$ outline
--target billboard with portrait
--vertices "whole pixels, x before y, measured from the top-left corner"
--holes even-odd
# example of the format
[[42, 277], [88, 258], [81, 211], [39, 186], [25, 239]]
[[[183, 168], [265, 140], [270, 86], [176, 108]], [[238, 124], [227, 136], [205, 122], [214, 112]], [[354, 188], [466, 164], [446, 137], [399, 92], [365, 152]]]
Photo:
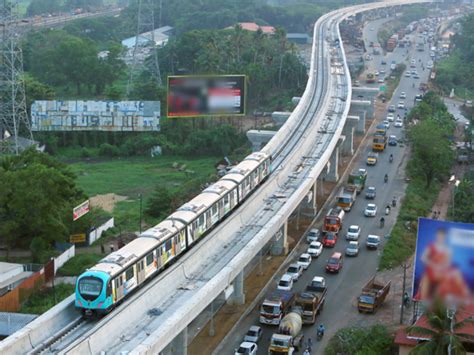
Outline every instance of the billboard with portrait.
[[224, 75], [220, 76], [168, 76], [168, 117], [187, 117], [245, 115], [246, 97], [246, 79], [245, 75]]
[[32, 126], [32, 131], [116, 131], [121, 132], [140, 131], [160, 131], [160, 101], [108, 101], [74, 100], [65, 101], [59, 100], [38, 100], [33, 103], [31, 108]]
[[438, 297], [445, 299], [449, 297], [457, 299], [464, 299], [474, 294], [474, 224], [453, 222], [420, 218], [418, 225], [418, 233], [415, 253], [412, 295], [415, 300], [428, 300]]

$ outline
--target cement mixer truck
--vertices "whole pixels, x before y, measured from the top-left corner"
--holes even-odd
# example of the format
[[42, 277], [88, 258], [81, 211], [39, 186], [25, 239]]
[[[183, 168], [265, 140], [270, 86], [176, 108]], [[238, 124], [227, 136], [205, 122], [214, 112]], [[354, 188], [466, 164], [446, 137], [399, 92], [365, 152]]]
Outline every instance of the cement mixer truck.
[[291, 355], [300, 350], [303, 345], [303, 340], [302, 325], [303, 323], [300, 309], [295, 309], [295, 310], [287, 314], [280, 322], [278, 333], [274, 333], [271, 338], [268, 354], [271, 355]]

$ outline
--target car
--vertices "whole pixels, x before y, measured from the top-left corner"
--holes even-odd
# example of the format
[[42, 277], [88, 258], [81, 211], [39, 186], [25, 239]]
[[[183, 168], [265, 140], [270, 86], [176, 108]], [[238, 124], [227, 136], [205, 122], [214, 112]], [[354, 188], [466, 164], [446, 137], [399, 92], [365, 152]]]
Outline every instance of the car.
[[415, 70], [412, 70], [411, 73], [412, 75], [416, 75], [419, 73]]
[[368, 155], [366, 162], [367, 165], [372, 165], [370, 166], [376, 165], [378, 158], [378, 153], [370, 152]]
[[375, 217], [377, 213], [377, 208], [376, 204], [373, 204], [371, 203], [367, 205], [364, 211], [364, 215], [367, 217]]
[[338, 237], [337, 233], [331, 232], [325, 232], [323, 236], [323, 238], [322, 243], [324, 247], [333, 247], [336, 245]]
[[372, 27], [371, 26], [370, 31], [374, 31], [374, 28]]
[[326, 266], [326, 272], [337, 273], [342, 269], [343, 265], [343, 256], [340, 252], [336, 252], [332, 254], [332, 255], [328, 260]]
[[380, 72], [379, 74], [379, 71], [376, 71], [375, 74], [375, 76], [379, 76]]
[[360, 86], [360, 81], [359, 80], [355, 80], [353, 86], [358, 87]]
[[420, 77], [418, 73], [416, 73], [411, 76], [415, 79], [420, 79]]
[[392, 113], [388, 113], [386, 119], [387, 121], [392, 122], [393, 122], [395, 118], [394, 119], [394, 114]]
[[310, 265], [312, 261], [312, 259], [311, 255], [307, 253], [302, 253], [304, 254], [301, 254], [297, 262], [304, 270], [307, 270]]
[[312, 242], [309, 246], [307, 252], [311, 257], [317, 257], [322, 254], [323, 246], [321, 242], [315, 241], [317, 242]]
[[368, 186], [366, 190], [365, 197], [367, 199], [375, 199], [376, 195], [376, 190], [375, 186]]
[[240, 344], [239, 348], [235, 351], [235, 355], [256, 355], [257, 353], [258, 347], [256, 343], [250, 342], [245, 341]]
[[404, 101], [399, 101], [398, 105], [396, 106], [400, 109], [404, 109], [405, 108], [405, 104]]
[[423, 95], [421, 94], [417, 94], [415, 97], [415, 102], [421, 102], [423, 99]]
[[403, 127], [403, 121], [401, 119], [397, 119], [394, 124], [394, 127], [399, 128]]
[[406, 93], [405, 92], [401, 92], [399, 98], [402, 99], [406, 99]]
[[398, 142], [397, 137], [394, 135], [390, 135], [388, 139], [388, 145], [391, 146], [397, 146]]
[[244, 342], [259, 343], [257, 342], [261, 339], [262, 335], [263, 332], [261, 327], [253, 325], [254, 326], [251, 326], [244, 337]]
[[284, 274], [279, 281], [278, 286], [277, 284], [277, 289], [280, 290], [288, 291], [292, 290], [293, 286], [293, 276], [288, 274]]
[[404, 76], [407, 78], [410, 78], [411, 77], [411, 73], [408, 71], [406, 71]]
[[390, 105], [388, 109], [388, 112], [392, 112], [392, 113], [396, 111], [395, 105]]
[[353, 225], [349, 226], [346, 236], [346, 240], [358, 240], [360, 235], [360, 227], [357, 225]]
[[380, 237], [376, 235], [373, 235], [369, 234], [366, 241], [366, 245], [368, 249], [377, 249], [380, 243]]
[[386, 65], [387, 64], [386, 60], [381, 59], [383, 60], [381, 60], [381, 65]]
[[386, 128], [387, 129], [391, 128], [390, 127], [390, 121], [386, 120], [385, 120], [382, 122]]
[[307, 235], [306, 239], [308, 243], [311, 243], [315, 241], [319, 241], [320, 237], [320, 233], [319, 229], [315, 228], [311, 228]]
[[303, 271], [303, 267], [300, 265], [296, 263], [292, 263], [294, 264], [290, 264], [286, 272], [288, 275], [292, 276], [294, 282], [297, 282], [300, 276], [302, 275]]
[[379, 78], [378, 81], [378, 83], [384, 83], [385, 79], [386, 78]]
[[383, 69], [380, 69], [379, 72], [380, 74], [384, 74], [387, 72]]
[[345, 252], [346, 255], [349, 256], [357, 256], [359, 252], [359, 242], [357, 241], [350, 241], [347, 246]]

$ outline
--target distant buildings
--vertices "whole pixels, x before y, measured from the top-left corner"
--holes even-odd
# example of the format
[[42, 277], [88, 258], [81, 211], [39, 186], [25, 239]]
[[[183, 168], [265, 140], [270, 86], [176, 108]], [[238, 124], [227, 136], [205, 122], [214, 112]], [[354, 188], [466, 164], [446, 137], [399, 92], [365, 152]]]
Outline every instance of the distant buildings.
[[154, 45], [158, 47], [162, 47], [167, 44], [168, 40], [174, 29], [170, 26], [164, 26], [159, 28], [158, 28], [153, 31], [146, 32], [139, 35], [128, 38], [121, 41], [122, 45], [130, 49], [134, 48], [137, 41], [139, 46], [144, 47], [152, 44], [150, 43], [153, 36], [155, 41]]
[[[251, 22], [241, 22], [236, 24], [236, 25], [240, 25], [243, 30], [251, 31], [252, 32], [256, 32], [260, 29], [265, 34], [274, 34], [275, 32], [275, 28], [271, 26], [259, 26], [258, 24]], [[235, 26], [230, 26], [225, 29], [233, 29], [234, 27]]]

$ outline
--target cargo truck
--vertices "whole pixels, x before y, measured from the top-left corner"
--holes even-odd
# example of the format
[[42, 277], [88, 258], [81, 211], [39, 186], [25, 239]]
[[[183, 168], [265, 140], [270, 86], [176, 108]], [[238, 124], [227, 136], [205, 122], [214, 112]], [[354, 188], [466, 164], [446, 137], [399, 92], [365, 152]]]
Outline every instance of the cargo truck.
[[302, 312], [302, 319], [304, 324], [315, 324], [317, 315], [321, 312], [324, 306], [327, 291], [327, 286], [318, 290], [310, 291], [306, 291], [298, 294], [295, 303], [295, 307], [301, 308]]
[[335, 232], [339, 232], [339, 231], [342, 227], [342, 221], [344, 217], [345, 213], [343, 209], [341, 207], [337, 206], [330, 209], [324, 218], [323, 231]]
[[365, 188], [365, 184], [367, 176], [367, 170], [361, 168], [357, 170], [350, 173], [348, 179], [348, 184], [355, 185], [356, 187], [357, 194], [358, 194]]
[[295, 310], [287, 314], [280, 323], [278, 333], [274, 333], [271, 338], [268, 354], [273, 355], [292, 355], [300, 350], [303, 344], [303, 339], [304, 337], [302, 331], [302, 318], [299, 310]]
[[337, 205], [343, 209], [344, 211], [349, 212], [351, 209], [356, 199], [357, 191], [357, 189], [355, 185], [345, 185], [340, 191], [337, 197]]
[[288, 312], [290, 308], [293, 303], [295, 296], [293, 292], [289, 291], [280, 290], [276, 290], [266, 297], [263, 302], [260, 308], [260, 315], [259, 319], [262, 324], [274, 325], [278, 325], [283, 317]]
[[375, 281], [375, 277], [371, 278], [363, 288], [361, 294], [358, 299], [358, 311], [361, 312], [371, 313], [375, 313], [377, 309], [381, 306], [389, 292], [391, 284], [391, 281], [385, 284], [380, 282]]

